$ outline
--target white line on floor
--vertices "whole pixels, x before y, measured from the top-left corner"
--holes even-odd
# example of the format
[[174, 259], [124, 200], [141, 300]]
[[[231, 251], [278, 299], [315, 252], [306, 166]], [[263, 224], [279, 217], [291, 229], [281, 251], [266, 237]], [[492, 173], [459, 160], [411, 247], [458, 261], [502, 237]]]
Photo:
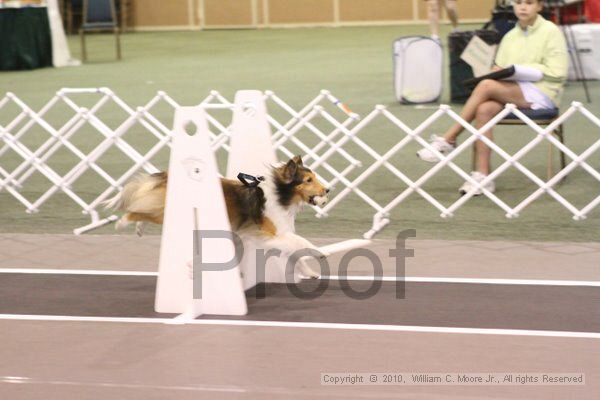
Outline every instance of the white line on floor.
[[[464, 334], [499, 335], [574, 338], [600, 339], [600, 333], [592, 332], [581, 332], [505, 329], [484, 329], [478, 328], [442, 327], [359, 324], [301, 322], [263, 321], [240, 320], [198, 319], [185, 321], [186, 325], [242, 326], [265, 327], [296, 328], [332, 329], [343, 330], [385, 331], [404, 332], [429, 333]], [[58, 316], [38, 315], [0, 314], [0, 320], [44, 321], [67, 322], [102, 322], [125, 323], [174, 324], [172, 318], [134, 318], [100, 317]]]
[[531, 285], [554, 286], [583, 286], [600, 287], [600, 281], [586, 281], [564, 280], [544, 280], [522, 279], [499, 279], [477, 278], [432, 277], [406, 277], [386, 276], [382, 277], [366, 276], [323, 276], [319, 279], [338, 280], [371, 281], [376, 280], [380, 280], [388, 282], [402, 281], [424, 283], [454, 283], [477, 284], [512, 285]]
[[[367, 276], [341, 276], [334, 275], [330, 276], [323, 276], [319, 279], [332, 280], [372, 281], [377, 279], [386, 282], [404, 281], [418, 283], [452, 283], [475, 284], [514, 285], [562, 286], [600, 287], [600, 281], [555, 280], [515, 279], [466, 278], [446, 277], [407, 277], [385, 276], [381, 277]], [[0, 273], [25, 274], [46, 274], [85, 275], [128, 276], [158, 276], [158, 272], [134, 271], [96, 270], [66, 269], [47, 269], [25, 268], [0, 268]]]
[[[45, 380], [23, 377], [0, 376], [0, 384], [33, 385], [70, 386], [89, 388], [117, 388], [121, 389], [174, 391], [201, 392], [234, 393], [244, 393], [254, 395], [246, 397], [269, 398], [278, 395], [277, 398], [286, 398], [295, 397], [298, 393], [297, 389], [293, 388], [270, 386], [255, 386], [246, 384], [243, 386], [219, 385], [187, 384], [189, 385], [165, 385], [110, 382], [71, 381], [55, 380]], [[384, 399], [396, 399], [398, 395], [391, 393], [355, 393], [351, 396], [354, 398], [375, 399], [379, 400]], [[313, 389], [304, 387], [302, 391], [306, 398], [319, 397], [319, 388]], [[347, 392], [332, 392], [327, 394], [328, 398], [337, 398], [348, 399]], [[165, 394], [164, 398], [174, 398]]]
[[248, 391], [238, 387], [216, 386], [207, 386], [201, 385], [185, 386], [179, 385], [175, 386], [155, 385], [132, 384], [124, 383], [94, 382], [55, 381], [51, 380], [38, 380], [24, 377], [0, 376], [0, 383], [27, 384], [55, 385], [74, 386], [97, 387], [119, 388], [134, 389], [142, 389], [146, 390], [150, 389], [157, 390], [169, 390], [211, 392], [222, 392], [245, 393]]
[[49, 274], [82, 275], [95, 275], [118, 276], [157, 276], [158, 272], [132, 271], [99, 270], [66, 269], [49, 269], [27, 268], [0, 268], [0, 273], [21, 274]]

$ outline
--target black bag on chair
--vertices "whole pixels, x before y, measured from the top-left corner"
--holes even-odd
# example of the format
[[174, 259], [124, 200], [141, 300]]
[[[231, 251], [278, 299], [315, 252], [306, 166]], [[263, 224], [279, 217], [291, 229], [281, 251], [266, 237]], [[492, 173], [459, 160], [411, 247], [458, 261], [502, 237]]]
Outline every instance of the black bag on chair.
[[448, 37], [448, 44], [450, 59], [450, 91], [451, 101], [455, 103], [464, 103], [469, 97], [473, 88], [468, 88], [463, 85], [463, 81], [475, 77], [472, 68], [464, 61], [460, 57], [463, 52], [473, 37], [477, 36], [489, 45], [496, 45], [500, 43], [501, 37], [499, 33], [493, 30], [479, 30], [475, 31], [457, 32], [451, 33]]
[[516, 24], [518, 19], [514, 13], [513, 8], [506, 0], [496, 0], [495, 8], [492, 12], [492, 17], [490, 21], [485, 25], [483, 29], [488, 29], [492, 28], [499, 33], [501, 38], [513, 28], [514, 28]]

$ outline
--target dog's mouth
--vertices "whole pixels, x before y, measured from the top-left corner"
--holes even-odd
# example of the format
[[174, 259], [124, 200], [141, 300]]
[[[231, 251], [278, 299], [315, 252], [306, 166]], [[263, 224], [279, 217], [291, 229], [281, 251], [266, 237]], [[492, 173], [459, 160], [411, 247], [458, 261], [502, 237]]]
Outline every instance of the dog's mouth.
[[327, 196], [322, 196], [314, 195], [309, 197], [309, 204], [310, 204], [314, 206], [322, 206], [326, 204], [328, 200]]

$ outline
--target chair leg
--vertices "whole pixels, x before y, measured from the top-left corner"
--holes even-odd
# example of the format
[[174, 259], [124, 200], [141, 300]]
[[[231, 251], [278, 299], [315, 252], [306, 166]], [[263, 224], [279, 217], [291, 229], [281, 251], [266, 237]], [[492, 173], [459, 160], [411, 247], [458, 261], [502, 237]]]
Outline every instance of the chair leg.
[[121, 32], [126, 32], [128, 27], [127, 28], [128, 12], [128, 0], [121, 0], [120, 5], [120, 11], [121, 15], [120, 16]]
[[[550, 142], [549, 144], [548, 175], [548, 179], [555, 175], [552, 172], [552, 168], [551, 166], [553, 163], [552, 151], [554, 146]], [[552, 132], [559, 140], [564, 145], [563, 125], [561, 124]], [[561, 170], [566, 167], [566, 162], [565, 153], [561, 150], [559, 150], [560, 164]], [[561, 181], [567, 177], [565, 175]]]
[[121, 60], [121, 56], [120, 37], [119, 30], [117, 27], [114, 32], [115, 32], [116, 43], [117, 59], [120, 60]]
[[84, 62], [87, 61], [87, 56], [85, 40], [85, 35], [82, 28], [79, 31], [81, 43], [81, 48], [82, 54], [81, 54], [83, 63]]

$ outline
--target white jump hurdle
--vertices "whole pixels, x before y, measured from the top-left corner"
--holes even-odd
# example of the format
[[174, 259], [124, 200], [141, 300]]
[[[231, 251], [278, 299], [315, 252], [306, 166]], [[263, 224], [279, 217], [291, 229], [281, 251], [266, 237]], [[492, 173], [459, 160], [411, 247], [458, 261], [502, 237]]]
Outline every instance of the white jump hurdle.
[[[238, 173], [242, 172], [256, 176], [265, 176], [269, 174], [270, 166], [276, 164], [277, 160], [274, 148], [272, 144], [270, 126], [268, 120], [267, 109], [262, 92], [254, 90], [237, 91], [235, 98], [235, 106], [231, 128], [230, 149], [228, 160], [226, 177], [236, 179]], [[272, 257], [267, 260], [264, 270], [258, 276], [255, 264], [255, 256], [258, 245], [249, 240], [244, 240], [244, 257], [240, 263], [244, 272], [244, 288], [249, 289], [262, 281], [271, 282], [299, 282], [299, 277], [292, 274], [286, 277], [286, 261], [279, 257]], [[260, 275], [264, 274], [264, 280]]]
[[[198, 277], [200, 281], [190, 279], [190, 264], [194, 258], [194, 252], [199, 250], [202, 243], [194, 244], [194, 231], [203, 230], [231, 231], [224, 200], [216, 162], [210, 146], [205, 111], [200, 107], [182, 107], [175, 112], [174, 134], [169, 165], [169, 178], [161, 245], [155, 307], [156, 312], [173, 313], [181, 313], [191, 318], [204, 314], [244, 315], [247, 311], [239, 267], [235, 267], [220, 271], [204, 271]], [[202, 261], [222, 264], [235, 258], [235, 252], [233, 241], [226, 239], [222, 239], [215, 243], [202, 247]], [[201, 291], [201, 299], [195, 299], [193, 281]]]
[[[229, 224], [217, 167], [210, 141], [206, 113], [203, 107], [181, 107], [176, 112], [169, 168], [169, 181], [162, 237], [155, 308], [156, 312], [181, 313], [176, 322], [183, 323], [202, 314], [243, 315], [248, 312], [244, 292], [261, 282], [300, 282], [299, 274], [286, 275], [287, 257], [269, 257], [263, 271], [258, 271], [255, 254], [258, 245], [247, 239], [243, 239], [244, 255], [235, 266], [219, 270], [203, 270], [206, 263], [225, 265], [235, 259], [235, 250], [231, 236], [212, 240], [209, 246], [193, 235], [193, 231], [210, 230], [231, 231]], [[236, 95], [227, 172], [228, 177], [235, 178], [240, 171], [254, 175], [268, 175], [270, 166], [277, 162], [272, 141], [264, 97], [260, 91], [240, 91]], [[326, 255], [366, 245], [371, 241], [359, 240], [351, 240], [324, 247], [322, 252]], [[190, 261], [201, 261], [202, 268], [194, 268], [194, 280], [190, 279]], [[202, 298], [195, 298], [200, 293]]]

